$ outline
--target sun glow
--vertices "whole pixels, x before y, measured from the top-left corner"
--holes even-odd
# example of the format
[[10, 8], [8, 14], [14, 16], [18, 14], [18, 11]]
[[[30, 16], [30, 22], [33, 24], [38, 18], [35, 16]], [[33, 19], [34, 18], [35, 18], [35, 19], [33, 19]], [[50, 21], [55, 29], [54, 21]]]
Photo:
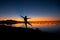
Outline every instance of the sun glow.
[[[41, 21], [56, 21], [56, 20], [60, 20], [59, 18], [51, 18], [51, 17], [31, 17], [31, 19], [28, 19], [28, 21], [34, 21], [34, 22], [37, 22], [37, 23], [31, 23], [33, 25], [33, 27], [39, 26], [38, 27], [49, 26], [49, 27], [53, 25], [54, 26], [56, 25], [55, 23], [54, 24], [51, 24], [50, 22], [49, 23], [47, 22], [44, 24], [44, 22], [41, 23], [38, 23], [40, 21], [41, 22]], [[24, 21], [23, 18], [20, 17], [3, 17], [2, 18], [0, 17], [0, 20], [16, 20], [16, 21]], [[23, 24], [20, 23], [19, 24], [14, 24], [12, 25], [13, 27], [19, 27], [22, 26]], [[29, 24], [28, 26], [30, 26]], [[38, 22], [37, 21], [38, 21]]]
[[49, 17], [33, 17], [27, 21], [53, 21], [60, 20], [59, 18], [55, 18]]
[[[49, 17], [30, 17], [32, 18], [27, 20], [30, 21], [51, 21], [60, 20], [59, 18], [55, 18]], [[23, 18], [19, 17], [3, 17], [1, 18], [0, 16], [0, 20], [15, 20], [20, 21], [24, 21]]]

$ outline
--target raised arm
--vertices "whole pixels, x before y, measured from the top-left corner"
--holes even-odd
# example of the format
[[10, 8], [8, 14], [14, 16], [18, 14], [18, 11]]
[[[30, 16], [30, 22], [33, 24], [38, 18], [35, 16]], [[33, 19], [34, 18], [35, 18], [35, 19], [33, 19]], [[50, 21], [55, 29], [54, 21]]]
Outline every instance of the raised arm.
[[23, 16], [20, 17], [25, 18]]

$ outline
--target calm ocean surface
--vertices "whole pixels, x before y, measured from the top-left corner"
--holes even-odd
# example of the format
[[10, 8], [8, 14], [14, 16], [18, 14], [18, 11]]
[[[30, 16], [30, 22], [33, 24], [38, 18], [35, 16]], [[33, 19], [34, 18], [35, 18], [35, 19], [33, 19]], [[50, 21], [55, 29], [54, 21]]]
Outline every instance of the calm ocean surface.
[[[43, 24], [37, 23], [31, 23], [32, 26], [31, 26], [28, 24], [27, 24], [29, 29], [30, 28], [36, 29], [37, 28], [42, 31], [47, 32], [60, 32], [60, 23], [41, 23]], [[12, 24], [11, 26], [14, 27], [25, 27], [24, 23], [20, 23], [16, 24]]]

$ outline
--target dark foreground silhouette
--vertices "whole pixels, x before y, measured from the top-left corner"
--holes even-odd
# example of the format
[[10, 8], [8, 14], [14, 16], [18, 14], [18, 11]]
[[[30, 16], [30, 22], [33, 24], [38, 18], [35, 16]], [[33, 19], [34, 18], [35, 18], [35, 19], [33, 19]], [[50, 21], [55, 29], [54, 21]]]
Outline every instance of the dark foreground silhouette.
[[30, 33], [34, 34], [37, 33], [41, 35], [44, 35], [47, 36], [45, 35], [52, 36], [60, 35], [60, 33], [53, 33], [43, 32], [37, 29], [33, 30], [35, 29], [30, 28], [26, 28], [18, 27], [14, 27], [2, 25], [0, 25], [0, 32], [15, 32], [26, 33]]
[[42, 32], [40, 31], [37, 29], [38, 30], [34, 30], [30, 28], [29, 28], [17, 27], [13, 27], [4, 25], [0, 25], [0, 32], [33, 32], [34, 34], [34, 32], [38, 33]]

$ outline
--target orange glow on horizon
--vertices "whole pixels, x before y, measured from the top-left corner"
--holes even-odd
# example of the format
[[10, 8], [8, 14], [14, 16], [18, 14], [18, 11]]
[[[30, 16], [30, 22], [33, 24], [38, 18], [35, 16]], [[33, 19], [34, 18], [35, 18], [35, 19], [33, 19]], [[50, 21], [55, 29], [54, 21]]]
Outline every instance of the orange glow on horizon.
[[22, 21], [24, 19], [17, 17], [2, 17], [4, 18], [0, 18], [0, 20], [11, 20]]
[[[55, 18], [47, 17], [30, 17], [32, 18], [27, 20], [30, 21], [51, 21], [60, 20], [59, 18]], [[12, 20], [23, 21], [23, 18], [19, 17], [2, 17], [4, 18], [0, 18], [0, 20]]]
[[53, 21], [60, 20], [59, 18], [55, 18], [47, 17], [33, 17], [27, 21]]

